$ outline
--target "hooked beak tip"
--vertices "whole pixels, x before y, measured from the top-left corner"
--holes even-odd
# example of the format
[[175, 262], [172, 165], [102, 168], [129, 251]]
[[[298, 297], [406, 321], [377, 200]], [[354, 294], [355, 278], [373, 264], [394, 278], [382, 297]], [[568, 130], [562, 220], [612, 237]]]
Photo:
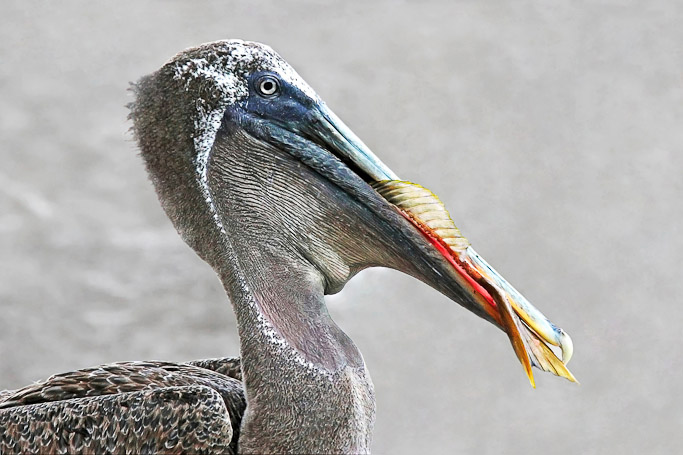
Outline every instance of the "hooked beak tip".
[[571, 338], [564, 330], [560, 329], [559, 343], [562, 353], [562, 361], [566, 366], [572, 357], [573, 353], [573, 343]]

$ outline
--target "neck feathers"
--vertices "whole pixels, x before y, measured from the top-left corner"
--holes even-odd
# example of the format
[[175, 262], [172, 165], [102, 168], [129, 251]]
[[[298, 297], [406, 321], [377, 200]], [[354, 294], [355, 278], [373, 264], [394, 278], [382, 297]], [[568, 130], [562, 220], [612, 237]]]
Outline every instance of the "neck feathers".
[[[352, 342], [329, 316], [324, 301], [328, 275], [307, 258], [314, 257], [335, 257], [333, 253], [306, 249], [316, 241], [308, 232], [315, 228], [296, 224], [312, 222], [306, 212], [286, 204], [287, 190], [280, 188], [282, 178], [290, 187], [295, 180], [287, 177], [288, 168], [301, 168], [287, 155], [251, 147], [236, 136], [230, 137], [220, 136], [209, 165], [208, 177], [228, 240], [229, 266], [223, 272], [222, 278], [236, 312], [240, 334], [243, 371], [248, 405], [242, 428], [239, 450], [267, 453], [287, 451], [306, 453], [363, 453], [368, 451], [374, 422], [375, 406], [373, 387], [360, 353]], [[297, 220], [282, 219], [293, 213], [297, 214]], [[310, 209], [312, 198], [304, 198]], [[335, 269], [330, 275], [344, 273]]]
[[215, 269], [223, 262], [224, 240], [201, 179], [201, 159], [208, 160], [208, 149], [203, 156], [196, 147], [203, 144], [197, 138], [202, 137], [196, 126], [197, 121], [196, 98], [200, 95], [189, 88], [185, 81], [176, 77], [174, 66], [170, 62], [156, 72], [144, 77], [131, 87], [136, 99], [129, 105], [130, 117], [133, 121], [133, 131], [148, 173], [164, 210], [185, 242], [203, 259]]
[[[324, 294], [328, 289], [338, 290], [354, 271], [327, 240], [315, 237], [325, 230], [323, 207], [316, 206], [326, 199], [309, 194], [311, 181], [300, 175], [301, 165], [286, 154], [255, 148], [214, 131], [208, 143], [197, 128], [196, 100], [203, 98], [182, 80], [175, 77], [174, 66], [166, 65], [157, 72], [142, 79], [134, 88], [136, 99], [131, 105], [131, 116], [143, 159], [164, 209], [183, 239], [219, 274], [232, 301], [239, 325], [244, 383], [248, 402], [240, 439], [240, 452], [368, 453], [375, 412], [374, 391], [361, 355], [351, 341], [330, 318], [324, 303]], [[330, 189], [320, 184], [314, 191], [319, 196]], [[208, 100], [202, 103], [209, 103], [211, 112], [222, 112]]]

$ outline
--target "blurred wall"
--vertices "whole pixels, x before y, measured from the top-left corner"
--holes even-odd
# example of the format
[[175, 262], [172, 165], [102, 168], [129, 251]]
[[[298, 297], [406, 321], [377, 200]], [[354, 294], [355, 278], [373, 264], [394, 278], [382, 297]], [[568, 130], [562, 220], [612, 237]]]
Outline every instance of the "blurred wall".
[[331, 313], [362, 350], [376, 386], [378, 409], [374, 449], [378, 453], [523, 453], [584, 454], [675, 453], [681, 445], [683, 350], [680, 340], [683, 243], [681, 239], [683, 171], [683, 3], [674, 1], [365, 2], [265, 1], [162, 2], [4, 1], [0, 12], [0, 388], [15, 388], [57, 372], [118, 360], [147, 359], [182, 360], [239, 353], [233, 313], [213, 272], [182, 243], [159, 207], [127, 128], [128, 83], [156, 69], [177, 51], [202, 42], [236, 37], [267, 42], [283, 55], [347, 123], [398, 175], [429, 187], [445, 201], [458, 225], [482, 254], [547, 315], [574, 336], [575, 356], [571, 366], [580, 386], [537, 372], [537, 390], [531, 390], [504, 334], [418, 282], [388, 270], [366, 270], [329, 301]]

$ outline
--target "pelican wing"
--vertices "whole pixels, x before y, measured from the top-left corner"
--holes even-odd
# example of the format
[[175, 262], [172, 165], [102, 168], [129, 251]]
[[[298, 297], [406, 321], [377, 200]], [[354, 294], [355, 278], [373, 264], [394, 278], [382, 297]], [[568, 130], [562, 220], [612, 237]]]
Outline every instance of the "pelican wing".
[[241, 418], [246, 405], [241, 382], [218, 371], [232, 372], [240, 359], [213, 359], [184, 364], [161, 362], [130, 362], [106, 365], [53, 376], [47, 380], [15, 391], [0, 392], [0, 453], [136, 453], [230, 453], [235, 453]]

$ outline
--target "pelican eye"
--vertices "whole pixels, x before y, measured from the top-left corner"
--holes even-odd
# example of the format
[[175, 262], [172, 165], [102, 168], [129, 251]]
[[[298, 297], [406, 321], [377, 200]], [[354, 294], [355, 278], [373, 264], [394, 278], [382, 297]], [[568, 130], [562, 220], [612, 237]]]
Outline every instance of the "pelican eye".
[[278, 95], [280, 90], [280, 83], [275, 77], [268, 75], [260, 77], [256, 83], [256, 87], [259, 94], [264, 97], [274, 97]]

